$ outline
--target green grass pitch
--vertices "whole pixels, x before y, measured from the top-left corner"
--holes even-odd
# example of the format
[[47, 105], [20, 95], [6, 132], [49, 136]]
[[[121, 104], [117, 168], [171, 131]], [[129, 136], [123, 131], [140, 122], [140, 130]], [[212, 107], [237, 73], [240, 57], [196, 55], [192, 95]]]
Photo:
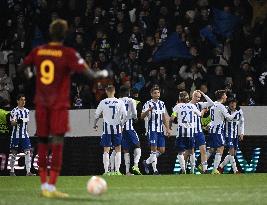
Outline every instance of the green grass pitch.
[[70, 194], [70, 198], [66, 199], [48, 199], [39, 197], [39, 177], [0, 177], [0, 205], [71, 205], [82, 204], [107, 205], [111, 204], [118, 205], [169, 205], [192, 204], [204, 205], [211, 204], [236, 204], [267, 204], [267, 174], [244, 174], [236, 175], [226, 174], [224, 175], [173, 175], [151, 176], [115, 176], [105, 177], [108, 184], [108, 192], [99, 197], [93, 197], [88, 194], [86, 190], [86, 182], [90, 177], [67, 176], [61, 177], [58, 182], [58, 189]]

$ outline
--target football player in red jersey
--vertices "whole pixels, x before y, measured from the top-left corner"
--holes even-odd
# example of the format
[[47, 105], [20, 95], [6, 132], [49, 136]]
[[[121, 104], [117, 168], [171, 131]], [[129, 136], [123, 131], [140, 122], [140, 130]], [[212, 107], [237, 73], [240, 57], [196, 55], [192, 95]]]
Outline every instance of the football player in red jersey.
[[[38, 158], [39, 173], [41, 181], [41, 195], [50, 198], [56, 197], [61, 198], [68, 197], [68, 194], [57, 191], [55, 184], [60, 173], [62, 164], [62, 156], [64, 135], [69, 129], [68, 109], [70, 106], [69, 97], [70, 99], [70, 77], [71, 73], [76, 72], [84, 73], [89, 76], [94, 77], [107, 77], [108, 73], [106, 70], [96, 72], [92, 71], [86, 63], [74, 49], [64, 46], [63, 43], [64, 38], [68, 29], [67, 21], [61, 19], [57, 19], [50, 24], [49, 31], [51, 39], [50, 43], [34, 48], [24, 60], [23, 67], [34, 65], [36, 69], [36, 91], [35, 95], [37, 136], [39, 140], [38, 149], [39, 160]], [[51, 166], [48, 180], [47, 177], [47, 156], [50, 147], [52, 153]]]

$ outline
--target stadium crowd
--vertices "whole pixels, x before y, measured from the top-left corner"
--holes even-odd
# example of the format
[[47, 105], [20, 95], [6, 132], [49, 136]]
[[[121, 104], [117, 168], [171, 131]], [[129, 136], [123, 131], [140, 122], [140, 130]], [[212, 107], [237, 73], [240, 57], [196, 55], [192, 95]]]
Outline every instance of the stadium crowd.
[[73, 75], [71, 88], [72, 108], [95, 108], [101, 100], [105, 98], [105, 87], [112, 82], [118, 90], [122, 85], [130, 87], [137, 92], [144, 103], [149, 97], [149, 90], [155, 84], [160, 85], [162, 100], [166, 102], [166, 107], [170, 110], [177, 100], [179, 91], [186, 91], [192, 94], [195, 89], [199, 89], [204, 93], [214, 98], [214, 91], [225, 88], [229, 94], [238, 99], [241, 105], [267, 105], [267, 89], [266, 85], [267, 65], [267, 1], [261, 0], [143, 0], [114, 0], [110, 1], [100, 0], [55, 0], [10, 0], [8, 1], [1, 1], [0, 10], [2, 16], [0, 20], [0, 88], [1, 106], [8, 108], [16, 105], [16, 97], [18, 93], [25, 93], [27, 100], [27, 107], [33, 107], [34, 79], [23, 81], [18, 75], [17, 70], [23, 58], [30, 50], [38, 45], [48, 42], [48, 27], [51, 21], [58, 18], [62, 18], [68, 21], [70, 29], [65, 44], [76, 49], [86, 61], [95, 70], [108, 69], [112, 75], [108, 78], [97, 79], [90, 82], [79, 74]]

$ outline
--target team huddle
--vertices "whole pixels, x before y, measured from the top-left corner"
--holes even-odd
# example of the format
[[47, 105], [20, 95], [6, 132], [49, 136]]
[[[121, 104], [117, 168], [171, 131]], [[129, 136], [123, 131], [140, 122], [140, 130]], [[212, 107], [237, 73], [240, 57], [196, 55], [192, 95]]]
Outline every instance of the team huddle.
[[[177, 157], [181, 167], [181, 174], [186, 174], [187, 161], [190, 161], [191, 168], [190, 172], [195, 174], [196, 161], [195, 154], [195, 149], [199, 148], [201, 156], [201, 162], [198, 168], [203, 174], [208, 174], [208, 165], [207, 161], [212, 154], [215, 154], [213, 166], [212, 174], [218, 174], [223, 173], [224, 166], [230, 162], [234, 173], [239, 173], [236, 164], [234, 157], [238, 148], [238, 141], [243, 140], [244, 132], [244, 116], [242, 111], [237, 105], [237, 101], [233, 98], [228, 99], [228, 108], [223, 105], [227, 100], [227, 96], [225, 90], [219, 90], [215, 92], [216, 101], [214, 102], [206, 95], [199, 90], [194, 91], [191, 99], [186, 91], [180, 92], [177, 104], [174, 106], [172, 115], [169, 118], [164, 102], [160, 100], [160, 87], [154, 86], [150, 92], [152, 99], [148, 101], [144, 104], [140, 118], [146, 120], [147, 124], [146, 129], [151, 152], [149, 157], [142, 162], [146, 174], [152, 173], [158, 176], [157, 164], [159, 156], [165, 152], [165, 133], [168, 138], [171, 133], [173, 124], [177, 123], [177, 131], [175, 143], [175, 147], [178, 153]], [[107, 98], [101, 101], [96, 110], [94, 128], [97, 129], [97, 123], [100, 117], [103, 116], [103, 134], [101, 137], [101, 144], [104, 148], [103, 157], [103, 162], [105, 171], [104, 175], [121, 175], [120, 171], [121, 159], [121, 149], [123, 150], [126, 169], [126, 175], [141, 174], [138, 166], [141, 155], [140, 142], [137, 134], [133, 127], [133, 122], [137, 117], [137, 113], [134, 99], [127, 97], [131, 94], [128, 88], [122, 87], [120, 91], [120, 98], [115, 98], [115, 89], [113, 85], [106, 87]], [[204, 114], [209, 111], [210, 121], [208, 125], [208, 134], [205, 138], [202, 128], [201, 119]], [[134, 149], [134, 165], [130, 172], [130, 149]], [[229, 149], [228, 154], [221, 164], [223, 151], [225, 147]], [[207, 102], [200, 102], [202, 95]], [[109, 155], [112, 148], [113, 152]]]

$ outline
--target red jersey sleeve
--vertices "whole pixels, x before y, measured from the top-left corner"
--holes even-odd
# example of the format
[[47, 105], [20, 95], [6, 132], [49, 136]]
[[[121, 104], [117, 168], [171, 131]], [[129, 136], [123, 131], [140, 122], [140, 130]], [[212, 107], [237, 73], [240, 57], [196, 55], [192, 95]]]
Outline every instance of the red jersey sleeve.
[[34, 57], [36, 52], [36, 48], [32, 50], [24, 59], [23, 64], [26, 65], [32, 65], [34, 62]]
[[68, 52], [68, 59], [67, 57], [68, 63], [68, 68], [69, 66], [70, 70], [72, 70], [76, 72], [82, 72], [85, 68], [85, 62], [83, 58], [82, 58], [78, 52], [73, 49], [70, 48]]

